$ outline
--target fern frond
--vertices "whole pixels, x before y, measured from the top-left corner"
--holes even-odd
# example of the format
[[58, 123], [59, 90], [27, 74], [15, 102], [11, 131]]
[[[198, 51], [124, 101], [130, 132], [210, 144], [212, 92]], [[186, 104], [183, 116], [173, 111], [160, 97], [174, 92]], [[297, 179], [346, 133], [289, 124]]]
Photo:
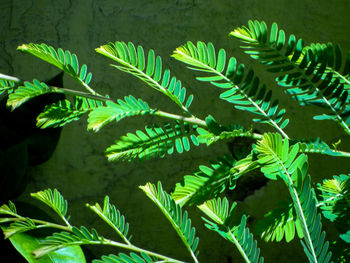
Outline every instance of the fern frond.
[[169, 194], [164, 191], [160, 182], [159, 181], [157, 186], [150, 183], [140, 187], [144, 192], [158, 207], [162, 212], [173, 227], [191, 255], [195, 262], [198, 262], [196, 255], [200, 252], [197, 250], [199, 239], [195, 234], [195, 228], [191, 226], [191, 219], [189, 219], [187, 211], [182, 212], [181, 207], [175, 203]]
[[317, 137], [316, 139], [298, 140], [291, 140], [292, 145], [293, 144], [298, 144], [300, 153], [317, 153], [322, 154], [339, 157], [345, 157], [350, 158], [350, 154], [349, 153], [340, 151], [335, 148], [331, 148], [328, 144]]
[[259, 80], [255, 75], [254, 70], [247, 71], [242, 63], [238, 65], [236, 60], [233, 56], [226, 63], [226, 53], [224, 49], [220, 49], [217, 54], [212, 43], [205, 44], [199, 41], [196, 45], [191, 42], [177, 48], [172, 56], [176, 59], [190, 65], [188, 68], [204, 73], [205, 77], [195, 77], [201, 81], [207, 81], [220, 88], [229, 89], [220, 95], [220, 98], [234, 104], [235, 109], [248, 111], [252, 113], [256, 114], [260, 117], [253, 119], [254, 122], [267, 123], [273, 126], [286, 137], [286, 135], [283, 130], [287, 125], [290, 120], [284, 119], [285, 109], [278, 110], [278, 100], [272, 101], [272, 92], [267, 90], [265, 85], [260, 85]]
[[17, 210], [15, 204], [13, 202], [9, 201], [9, 205], [3, 204], [0, 208], [0, 215], [8, 215], [16, 217], [21, 217], [17, 214]]
[[232, 219], [236, 203], [232, 204], [231, 209], [229, 206], [229, 201], [225, 198], [219, 198], [206, 201], [203, 205], [197, 206], [211, 219], [202, 218], [206, 222], [205, 226], [210, 229], [218, 233], [223, 237], [233, 243], [237, 248], [245, 261], [249, 263], [252, 262], [257, 262], [261, 263], [264, 261], [264, 257], [260, 257], [260, 250], [257, 246], [257, 241], [253, 239], [253, 236], [246, 227], [246, 219], [247, 219], [245, 215], [242, 215], [241, 222], [238, 226], [232, 227]]
[[204, 143], [208, 146], [209, 146], [214, 143], [221, 140], [228, 140], [233, 139], [239, 137], [245, 137], [252, 138], [253, 134], [251, 130], [246, 130], [242, 127], [235, 127], [234, 125], [234, 127], [224, 130], [217, 134], [216, 134], [201, 127], [197, 128], [197, 132], [199, 135], [197, 136], [199, 143]]
[[126, 117], [139, 115], [152, 114], [156, 110], [151, 109], [147, 103], [143, 100], [135, 98], [131, 95], [124, 97], [124, 100], [118, 99], [117, 103], [111, 102], [106, 102], [106, 106], [102, 107], [95, 108], [94, 110], [90, 112], [88, 122], [88, 129], [91, 129], [97, 132], [104, 126], [108, 123], [115, 121], [117, 122]]
[[31, 43], [27, 44], [24, 44], [16, 48], [21, 51], [35, 56], [42, 60], [43, 60], [53, 65], [72, 76], [75, 79], [81, 83], [87, 89], [94, 94], [95, 92], [91, 90], [88, 86], [92, 78], [92, 73], [87, 71], [87, 67], [84, 63], [79, 69], [79, 63], [76, 54], [73, 54], [68, 50], [65, 51], [60, 48], [56, 51], [53, 47], [45, 44], [38, 44]]
[[287, 243], [294, 239], [296, 232], [299, 238], [303, 238], [303, 233], [300, 224], [299, 220], [296, 216], [293, 205], [293, 203], [284, 203], [281, 207], [274, 209], [270, 211], [264, 215], [264, 219], [258, 221], [255, 227], [256, 232], [267, 242], [271, 241], [271, 242], [275, 241], [280, 242], [284, 237]]
[[92, 229], [90, 233], [86, 227], [83, 226], [79, 229], [75, 227], [72, 227], [72, 233], [66, 232], [53, 233], [53, 235], [46, 237], [41, 243], [42, 247], [31, 252], [34, 254], [37, 259], [53, 251], [69, 246], [77, 245], [92, 244], [101, 244], [105, 238], [99, 236], [95, 229]]
[[4, 92], [8, 92], [6, 93], [11, 94], [14, 90], [15, 86], [15, 82], [10, 80], [1, 78], [2, 74], [0, 74], [0, 97]]
[[251, 155], [238, 161], [234, 160], [231, 156], [225, 156], [217, 161], [211, 163], [211, 167], [203, 165], [199, 166], [199, 171], [194, 172], [193, 175], [185, 175], [183, 182], [176, 184], [174, 192], [172, 194], [172, 198], [181, 206], [187, 204], [191, 205], [195, 204], [197, 205], [216, 196], [224, 191], [228, 187], [232, 190], [236, 185], [236, 180], [241, 176], [257, 167], [257, 162], [252, 159]]
[[[317, 63], [315, 70], [321, 70], [321, 67], [326, 67], [323, 74], [320, 78], [324, 79], [330, 76], [331, 73], [332, 78], [332, 82], [337, 81], [341, 84], [344, 85], [344, 89], [349, 92], [350, 88], [350, 51], [348, 51], [344, 62], [343, 59], [343, 55], [340, 46], [329, 42], [328, 44], [320, 43], [313, 43], [303, 49], [303, 54], [307, 54], [310, 49], [312, 53], [314, 58]], [[299, 59], [298, 61], [303, 61]]]
[[40, 191], [36, 193], [31, 193], [31, 196], [35, 198], [44, 203], [56, 212], [69, 227], [70, 225], [65, 217], [67, 213], [68, 203], [57, 189], [51, 190], [52, 189], [48, 189], [46, 190]]
[[[254, 21], [249, 21], [248, 26], [235, 29], [230, 35], [240, 40], [244, 45], [245, 52], [253, 58], [266, 65], [268, 71], [278, 73], [277, 83], [282, 86], [287, 88], [286, 92], [288, 93], [302, 105], [314, 104], [328, 108], [329, 113], [313, 117], [319, 120], [331, 119], [337, 122], [342, 126], [346, 133], [350, 134], [350, 107], [348, 99], [349, 94], [338, 80], [332, 82], [333, 76], [331, 72], [324, 76], [327, 63], [323, 62], [317, 69], [318, 62], [310, 48], [303, 55], [304, 44], [302, 39], [297, 40], [294, 35], [290, 35], [287, 41], [284, 30], [279, 30], [277, 24], [273, 23], [269, 31], [265, 22]], [[331, 59], [331, 54], [326, 58]]]
[[146, 58], [146, 56], [143, 47], [139, 46], [136, 48], [132, 42], [127, 43], [118, 41], [117, 42], [104, 45], [96, 49], [97, 52], [119, 63], [119, 65], [111, 65], [120, 70], [133, 75], [149, 85], [153, 88], [163, 93], [176, 103], [181, 109], [187, 113], [193, 99], [193, 95], [189, 95], [186, 99], [186, 89], [182, 86], [181, 81], [176, 79], [176, 77], [170, 77], [170, 69], [162, 70], [162, 61], [160, 56], [155, 56], [154, 50], [150, 49]]
[[119, 263], [123, 262], [132, 263], [150, 263], [157, 262], [146, 254], [145, 253], [141, 253], [141, 256], [138, 255], [132, 252], [131, 254], [130, 252], [130, 256], [123, 253], [119, 253], [118, 256], [111, 254], [107, 256], [105, 256], [105, 255], [101, 257], [101, 260], [94, 260], [91, 262], [96, 263]]
[[109, 203], [109, 198], [107, 195], [104, 200], [103, 210], [101, 207], [97, 202], [95, 205], [91, 205], [87, 204], [87, 208], [88, 207], [93, 211], [100, 217], [119, 234], [127, 244], [131, 245], [130, 241], [131, 237], [128, 237], [129, 225], [126, 221], [124, 215], [121, 215], [120, 211], [113, 205]]
[[33, 221], [29, 218], [24, 218], [23, 222], [19, 220], [12, 223], [7, 227], [3, 228], [3, 231], [5, 238], [9, 238], [15, 234], [20, 233], [22, 233], [31, 230], [36, 229], [37, 227]]
[[44, 83], [39, 81], [35, 78], [32, 83], [28, 82], [24, 82], [24, 86], [20, 86], [16, 89], [15, 89], [13, 93], [9, 94], [9, 97], [7, 101], [7, 106], [10, 106], [13, 110], [29, 100], [37, 96], [48, 93], [55, 92], [60, 92], [58, 89], [52, 88], [48, 86]]
[[224, 157], [217, 160], [219, 161], [211, 162], [211, 166], [205, 166], [203, 165], [199, 166], [199, 170], [193, 173], [193, 175], [185, 175], [183, 182], [176, 184], [175, 189], [171, 196], [175, 201], [178, 204], [182, 207], [186, 204], [192, 205], [195, 204], [197, 205], [202, 203], [206, 200], [210, 199], [217, 196], [217, 195], [225, 190], [228, 184], [233, 189], [235, 181], [233, 179], [231, 182], [230, 170], [236, 161], [230, 156], [222, 156]]
[[321, 216], [317, 213], [316, 204], [316, 197], [310, 186], [310, 179], [307, 175], [307, 157], [303, 154], [297, 156], [299, 148], [297, 144], [290, 147], [288, 139], [282, 140], [281, 134], [271, 134], [269, 133], [264, 135], [262, 140], [258, 142], [256, 149], [258, 152], [258, 161], [262, 166], [261, 170], [267, 178], [275, 179], [280, 176], [288, 187], [293, 201], [294, 207], [302, 229], [305, 243], [301, 240], [305, 252], [310, 262], [328, 262], [331, 256], [331, 252], [327, 252], [329, 243], [325, 241], [325, 235], [324, 230], [322, 233]]
[[65, 100], [61, 100], [56, 103], [49, 105], [45, 106], [44, 110], [38, 115], [37, 120], [37, 126], [43, 129], [48, 128], [52, 128], [61, 127], [73, 121], [79, 120], [82, 115], [86, 114], [86, 113], [104, 105], [101, 101], [88, 98], [79, 97], [75, 96], [72, 102], [66, 99]]
[[321, 192], [322, 202], [321, 200], [318, 204], [322, 210], [323, 215], [332, 222], [336, 221], [341, 222], [339, 221], [345, 220], [345, 222], [342, 222], [343, 228], [350, 227], [350, 224], [347, 219], [350, 215], [350, 175], [342, 174], [338, 176], [334, 176], [333, 179], [324, 179], [322, 185], [318, 184], [318, 188]]
[[165, 123], [162, 127], [155, 124], [151, 127], [147, 126], [145, 128], [145, 132], [138, 130], [135, 134], [129, 133], [117, 140], [115, 144], [109, 147], [106, 151], [106, 155], [110, 161], [119, 160], [133, 160], [137, 158], [140, 160], [149, 159], [157, 156], [162, 158], [166, 154], [172, 154], [175, 150], [179, 153], [183, 153], [185, 151], [189, 151], [190, 147], [190, 141], [192, 141], [193, 145], [198, 146], [199, 144], [195, 134], [195, 129], [196, 127], [186, 123], [182, 124], [176, 121], [173, 124], [169, 123]]

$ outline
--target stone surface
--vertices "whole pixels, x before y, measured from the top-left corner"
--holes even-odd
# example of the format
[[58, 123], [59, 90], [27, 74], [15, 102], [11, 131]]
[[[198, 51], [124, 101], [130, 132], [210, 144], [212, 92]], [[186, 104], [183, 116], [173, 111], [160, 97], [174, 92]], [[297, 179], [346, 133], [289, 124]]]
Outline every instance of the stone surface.
[[[249, 127], [251, 115], [234, 111], [231, 106], [218, 99], [218, 90], [205, 84], [194, 81], [193, 73], [185, 69], [184, 65], [169, 57], [175, 48], [189, 40], [211, 41], [217, 48], [222, 47], [248, 65], [252, 63], [240, 50], [237, 42], [226, 36], [236, 26], [246, 25], [249, 19], [265, 20], [269, 24], [275, 21], [287, 32], [303, 38], [307, 42], [337, 42], [346, 50], [350, 49], [349, 1], [326, 1], [220, 0], [216, 1], [202, 0], [103, 0], [99, 1], [85, 0], [2, 0], [0, 4], [0, 72], [14, 75], [23, 79], [47, 79], [58, 73], [57, 69], [35, 58], [15, 51], [19, 44], [32, 42], [39, 43], [44, 42], [57, 48], [68, 49], [77, 54], [80, 62], [85, 63], [93, 74], [92, 87], [99, 92], [109, 94], [113, 98], [120, 98], [130, 94], [142, 98], [152, 106], [170, 112], [176, 110], [176, 106], [140, 81], [110, 67], [109, 60], [97, 54], [93, 49], [110, 41], [123, 40], [142, 45], [146, 49], [153, 48], [163, 59], [165, 67], [169, 67], [195, 97], [192, 109], [202, 119], [210, 113], [223, 123], [234, 121]], [[166, 190], [170, 191], [176, 182], [200, 164], [206, 163], [218, 154], [227, 152], [227, 147], [223, 144], [208, 149], [204, 146], [182, 155], [173, 155], [160, 160], [153, 160], [141, 163], [109, 163], [103, 155], [104, 149], [120, 136], [129, 131], [144, 127], [153, 118], [137, 118], [107, 126], [97, 135], [86, 131], [86, 121], [75, 122], [64, 128], [57, 148], [52, 158], [44, 164], [30, 169], [31, 181], [19, 200], [26, 200], [29, 193], [50, 187], [59, 189], [70, 202], [72, 221], [78, 225], [92, 224], [108, 233], [103, 224], [84, 207], [86, 203], [102, 202], [104, 195], [109, 194], [112, 201], [126, 216], [131, 225], [131, 230], [135, 244], [172, 256], [190, 260], [181, 244], [160, 213], [137, 187], [149, 181], [154, 183], [161, 179]], [[291, 137], [321, 137], [334, 143], [340, 138], [349, 148], [349, 140], [335, 123], [312, 121], [313, 111], [300, 108], [277, 88], [275, 93], [288, 110], [291, 121], [287, 130]], [[190, 211], [200, 237], [200, 262], [242, 262], [237, 252], [230, 244], [203, 228], [199, 212], [191, 208]], [[260, 217], [275, 204], [284, 188], [271, 182], [240, 204], [255, 219]], [[259, 245], [267, 262], [286, 262], [307, 261], [298, 240], [290, 244], [267, 244], [261, 241]], [[350, 168], [350, 161], [313, 155], [310, 159], [310, 172], [315, 179], [348, 172]], [[77, 84], [66, 76], [64, 80], [66, 88], [77, 88]], [[263, 73], [269, 85], [273, 83], [271, 76]], [[261, 130], [269, 130], [267, 126], [256, 126]], [[108, 254], [112, 251], [102, 250]]]

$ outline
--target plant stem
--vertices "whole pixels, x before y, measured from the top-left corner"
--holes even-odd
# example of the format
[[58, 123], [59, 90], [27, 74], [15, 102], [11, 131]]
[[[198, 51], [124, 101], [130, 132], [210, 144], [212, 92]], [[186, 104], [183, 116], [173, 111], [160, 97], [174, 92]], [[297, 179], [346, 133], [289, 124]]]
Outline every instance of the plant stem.
[[228, 231], [233, 241], [243, 258], [244, 258], [245, 262], [250, 263], [251, 263], [251, 262], [247, 256], [244, 250], [237, 240], [235, 236], [232, 233], [228, 227]]
[[[72, 228], [69, 224], [69, 226], [66, 226], [49, 222], [41, 220], [35, 219], [30, 219], [35, 223], [40, 225], [35, 226], [38, 228], [54, 228], [66, 231], [71, 232]], [[17, 221], [26, 221], [26, 218], [24, 217], [18, 217], [14, 218], [5, 218], [7, 219], [6, 222]]]
[[10, 76], [0, 73], [0, 79], [2, 79], [15, 82], [17, 83], [22, 81], [16, 77]]
[[206, 128], [207, 128], [207, 125], [205, 121], [200, 119], [196, 117], [187, 117], [170, 113], [159, 110], [158, 110], [153, 114], [155, 115], [166, 118], [176, 120], [182, 121], [183, 122], [187, 122], [196, 125]]

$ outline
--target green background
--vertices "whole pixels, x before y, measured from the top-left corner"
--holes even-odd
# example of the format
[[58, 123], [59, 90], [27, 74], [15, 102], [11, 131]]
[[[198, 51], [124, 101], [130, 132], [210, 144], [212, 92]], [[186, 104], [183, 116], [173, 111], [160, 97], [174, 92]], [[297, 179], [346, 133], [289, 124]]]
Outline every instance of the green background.
[[[1, 0], [0, 5], [0, 72], [28, 80], [35, 78], [45, 80], [58, 73], [57, 69], [33, 57], [19, 53], [16, 49], [18, 45], [31, 42], [38, 43], [44, 42], [57, 48], [61, 47], [77, 54], [80, 63], [85, 63], [93, 74], [92, 87], [100, 93], [108, 93], [114, 100], [130, 94], [144, 99], [153, 107], [170, 112], [177, 109], [174, 104], [143, 83], [109, 66], [110, 61], [94, 52], [95, 48], [110, 41], [131, 41], [136, 45], [141, 44], [146, 50], [153, 48], [157, 54], [162, 56], [165, 68], [170, 68], [172, 73], [180, 79], [189, 92], [196, 96], [191, 109], [201, 118], [211, 114], [224, 125], [235, 121], [250, 128], [252, 115], [233, 110], [232, 106], [218, 99], [219, 90], [208, 85], [194, 81], [193, 72], [185, 69], [184, 65], [169, 57], [174, 49], [189, 40], [211, 41], [216, 48], [225, 48], [228, 54], [237, 57], [239, 62], [253, 65], [270, 86], [285, 108], [291, 121], [287, 129], [288, 136], [298, 138], [319, 136], [330, 142], [342, 140], [344, 149], [349, 149], [350, 141], [335, 123], [313, 121], [311, 116], [320, 111], [316, 108], [301, 108], [275, 86], [270, 75], [266, 74], [259, 65], [249, 60], [239, 48], [239, 43], [227, 36], [237, 26], [246, 25], [249, 19], [265, 20], [268, 25], [275, 21], [289, 34], [293, 33], [307, 42], [337, 42], [347, 51], [350, 47], [350, 19], [349, 14], [350, 4], [348, 0], [319, 1], [225, 0], [212, 1], [206, 0], [116, 0], [93, 1], [89, 0]], [[31, 180], [19, 200], [27, 201], [29, 193], [48, 188], [58, 188], [69, 201], [73, 224], [93, 225], [108, 237], [113, 237], [103, 224], [85, 207], [85, 203], [102, 202], [104, 195], [109, 194], [112, 201], [125, 215], [131, 226], [130, 230], [135, 244], [170, 256], [189, 259], [180, 241], [160, 213], [137, 187], [148, 182], [162, 181], [165, 189], [170, 191], [183, 175], [190, 172], [200, 164], [206, 164], [218, 154], [229, 152], [225, 144], [216, 145], [210, 148], [202, 146], [181, 155], [172, 155], [160, 160], [125, 163], [109, 163], [104, 156], [104, 150], [124, 133], [142, 128], [147, 124], [158, 119], [135, 117], [107, 127], [96, 135], [86, 131], [86, 119], [69, 125], [63, 129], [56, 151], [50, 160], [44, 164], [29, 169]], [[232, 257], [234, 262], [242, 262], [234, 248], [228, 243], [204, 228], [198, 212], [190, 207], [190, 212], [200, 238], [200, 262], [228, 262], [228, 256]], [[252, 224], [277, 203], [286, 190], [281, 185], [272, 182], [246, 198], [239, 206], [252, 216]], [[258, 242], [266, 262], [305, 262], [306, 258], [298, 240], [289, 245]], [[310, 156], [310, 173], [314, 181], [341, 173], [348, 173], [350, 166], [349, 160], [320, 156]], [[79, 88], [69, 77], [64, 76], [64, 88]], [[92, 248], [94, 254], [114, 252], [102, 247], [100, 251]], [[269, 126], [255, 126], [261, 131], [269, 130]]]

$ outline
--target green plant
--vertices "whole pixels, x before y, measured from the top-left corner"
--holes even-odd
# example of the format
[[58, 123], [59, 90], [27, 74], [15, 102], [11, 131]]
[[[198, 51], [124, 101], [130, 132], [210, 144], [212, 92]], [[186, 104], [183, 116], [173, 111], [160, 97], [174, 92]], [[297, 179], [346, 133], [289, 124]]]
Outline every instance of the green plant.
[[[349, 241], [349, 189], [349, 175], [336, 176], [330, 181], [325, 180], [320, 187], [321, 193], [318, 197], [312, 186], [308, 168], [308, 154], [313, 153], [345, 158], [350, 158], [350, 153], [338, 150], [337, 143], [331, 146], [319, 138], [307, 139], [291, 139], [285, 129], [289, 122], [285, 109], [281, 109], [278, 100], [272, 98], [272, 89], [261, 83], [253, 69], [247, 69], [233, 57], [227, 57], [225, 49], [216, 50], [212, 43], [188, 42], [174, 51], [173, 57], [186, 64], [188, 68], [195, 71], [197, 80], [207, 82], [223, 91], [219, 97], [237, 109], [255, 114], [254, 122], [270, 124], [274, 131], [261, 134], [238, 124], [220, 125], [211, 114], [202, 120], [189, 110], [194, 95], [188, 95], [180, 80], [170, 74], [170, 69], [163, 70], [161, 58], [151, 49], [146, 56], [143, 47], [119, 41], [98, 47], [96, 51], [114, 61], [113, 67], [135, 76], [154, 89], [166, 96], [178, 106], [180, 114], [170, 113], [151, 107], [144, 101], [130, 95], [113, 101], [108, 95], [102, 96], [89, 86], [92, 77], [85, 64], [80, 67], [75, 54], [42, 44], [28, 44], [18, 47], [20, 51], [31, 54], [56, 66], [74, 78], [85, 88], [86, 92], [65, 89], [49, 86], [35, 79], [31, 82], [23, 82], [17, 78], [2, 76], [1, 91], [8, 94], [8, 105], [14, 109], [34, 97], [48, 93], [63, 93], [69, 98], [47, 106], [37, 119], [37, 125], [43, 128], [63, 126], [78, 119], [84, 114], [89, 114], [87, 129], [97, 131], [108, 123], [117, 122], [127, 117], [148, 114], [166, 118], [169, 122], [153, 124], [135, 132], [124, 135], [105, 151], [109, 160], [141, 160], [189, 151], [192, 146], [207, 145], [240, 137], [253, 139], [252, 149], [235, 153], [235, 157], [229, 155], [221, 156], [209, 165], [202, 165], [193, 174], [184, 176], [183, 182], [177, 184], [171, 196], [163, 190], [160, 183], [156, 186], [150, 183], [140, 187], [159, 208], [170, 222], [185, 245], [194, 262], [198, 262], [197, 255], [198, 239], [186, 212], [181, 212], [184, 205], [195, 205], [206, 214], [205, 225], [235, 245], [246, 262], [264, 262], [257, 244], [246, 225], [247, 218], [244, 214], [237, 223], [234, 213], [236, 203], [230, 204], [223, 195], [225, 191], [239, 187], [238, 179], [255, 170], [260, 170], [263, 176], [271, 180], [283, 181], [291, 197], [278, 208], [269, 212], [264, 220], [257, 225], [257, 232], [267, 241], [293, 240], [297, 233], [309, 262], [330, 262], [332, 255], [321, 222], [322, 217], [316, 208], [321, 207], [324, 216], [340, 227], [340, 240], [346, 245]], [[304, 47], [303, 41], [292, 35], [287, 40], [284, 31], [278, 29], [275, 23], [269, 29], [264, 22], [249, 21], [248, 27], [237, 28], [229, 35], [242, 42], [246, 53], [266, 66], [266, 70], [276, 75], [276, 82], [302, 106], [315, 105], [323, 109], [324, 113], [313, 118], [320, 120], [334, 120], [350, 135], [350, 97], [348, 93], [350, 88], [350, 51], [344, 61], [339, 46], [331, 44], [312, 44]], [[123, 244], [97, 235], [96, 230], [71, 226], [66, 216], [67, 203], [57, 191], [47, 190], [32, 195], [54, 209], [66, 225], [60, 225], [20, 216], [12, 203], [2, 206], [0, 213], [4, 215], [1, 222], [6, 237], [15, 238], [20, 232], [43, 227], [50, 227], [65, 230], [48, 236], [33, 253], [39, 257], [56, 249], [85, 244], [107, 244], [131, 250], [138, 253], [105, 256], [94, 262], [180, 262], [130, 244], [127, 222], [106, 196], [103, 208], [98, 204], [87, 206], [110, 225], [122, 238]], [[337, 254], [337, 261], [344, 262], [347, 254]], [[334, 242], [335, 249], [342, 244]]]

